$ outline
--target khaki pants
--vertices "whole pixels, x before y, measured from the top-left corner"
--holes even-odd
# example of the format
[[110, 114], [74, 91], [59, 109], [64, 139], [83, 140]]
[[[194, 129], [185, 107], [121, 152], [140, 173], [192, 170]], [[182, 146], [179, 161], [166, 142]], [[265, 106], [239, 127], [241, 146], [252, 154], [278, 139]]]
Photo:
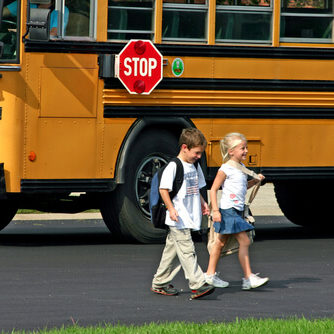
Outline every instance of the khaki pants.
[[190, 229], [185, 229], [179, 230], [174, 227], [170, 227], [170, 229], [166, 239], [166, 243], [159, 266], [152, 282], [152, 287], [157, 288], [168, 285], [176, 275], [182, 267], [184, 271], [186, 280], [189, 280], [189, 285], [190, 289], [195, 290], [201, 287], [205, 282], [204, 274], [197, 262], [197, 256], [195, 252], [195, 247], [191, 235]]

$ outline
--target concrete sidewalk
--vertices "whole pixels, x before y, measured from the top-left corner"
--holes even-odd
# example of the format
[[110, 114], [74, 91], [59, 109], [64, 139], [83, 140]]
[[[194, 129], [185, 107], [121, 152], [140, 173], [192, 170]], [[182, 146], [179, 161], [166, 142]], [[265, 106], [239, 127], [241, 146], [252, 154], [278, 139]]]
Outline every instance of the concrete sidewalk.
[[[272, 184], [267, 184], [261, 187], [251, 207], [254, 216], [282, 216], [283, 214], [278, 205], [275, 196], [274, 192], [274, 188]], [[89, 212], [84, 212], [82, 213], [71, 214], [53, 213], [29, 214], [17, 214], [13, 220], [72, 220], [95, 219], [102, 219], [102, 215], [98, 212], [94, 213]]]
[[94, 219], [102, 219], [101, 213], [100, 212], [92, 213], [82, 212], [84, 213], [67, 214], [63, 213], [51, 213], [29, 214], [16, 214], [13, 220], [73, 220]]

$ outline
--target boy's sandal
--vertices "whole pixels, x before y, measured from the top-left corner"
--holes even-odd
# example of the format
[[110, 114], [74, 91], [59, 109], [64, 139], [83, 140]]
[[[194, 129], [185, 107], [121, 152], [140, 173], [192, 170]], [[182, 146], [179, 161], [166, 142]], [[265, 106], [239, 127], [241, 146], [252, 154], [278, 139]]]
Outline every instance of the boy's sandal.
[[169, 284], [169, 285], [162, 287], [152, 287], [151, 290], [152, 292], [160, 294], [169, 296], [173, 296], [178, 294], [178, 291], [173, 285]]

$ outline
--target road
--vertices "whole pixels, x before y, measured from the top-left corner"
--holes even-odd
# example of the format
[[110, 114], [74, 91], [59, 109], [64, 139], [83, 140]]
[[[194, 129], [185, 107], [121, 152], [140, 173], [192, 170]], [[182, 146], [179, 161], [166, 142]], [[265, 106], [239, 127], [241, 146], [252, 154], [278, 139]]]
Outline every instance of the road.
[[[224, 258], [217, 268], [231, 285], [228, 289], [217, 289], [212, 295], [200, 300], [189, 300], [190, 293], [182, 272], [176, 278], [174, 284], [183, 291], [176, 297], [169, 297], [153, 294], [150, 290], [150, 283], [159, 261], [163, 245], [111, 244], [109, 232], [98, 214], [62, 216], [17, 216], [13, 222], [0, 233], [1, 271], [0, 330], [9, 332], [14, 328], [18, 330], [32, 330], [65, 326], [76, 324], [84, 326], [108, 323], [119, 324], [141, 324], [156, 321], [233, 321], [237, 318], [285, 318], [294, 316], [310, 318], [333, 317], [334, 313], [334, 269], [334, 231], [312, 231], [292, 224], [282, 216], [275, 204], [260, 200], [260, 204], [253, 203], [256, 216], [256, 241], [251, 248], [251, 259], [253, 271], [270, 277], [270, 284], [257, 290], [241, 291], [241, 270], [235, 255]], [[204, 242], [196, 242], [199, 263], [204, 270], [209, 260]], [[267, 187], [268, 192], [265, 198], [270, 197], [271, 189]]]

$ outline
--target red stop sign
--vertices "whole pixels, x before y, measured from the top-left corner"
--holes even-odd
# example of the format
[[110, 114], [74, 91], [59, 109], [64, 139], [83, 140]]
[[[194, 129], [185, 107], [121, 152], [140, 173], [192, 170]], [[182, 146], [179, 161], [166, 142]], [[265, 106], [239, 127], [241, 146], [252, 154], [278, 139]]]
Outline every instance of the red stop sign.
[[131, 95], [132, 94], [150, 94], [151, 92], [162, 79], [163, 75], [163, 57], [150, 40], [130, 40], [128, 43], [116, 57], [116, 75]]

